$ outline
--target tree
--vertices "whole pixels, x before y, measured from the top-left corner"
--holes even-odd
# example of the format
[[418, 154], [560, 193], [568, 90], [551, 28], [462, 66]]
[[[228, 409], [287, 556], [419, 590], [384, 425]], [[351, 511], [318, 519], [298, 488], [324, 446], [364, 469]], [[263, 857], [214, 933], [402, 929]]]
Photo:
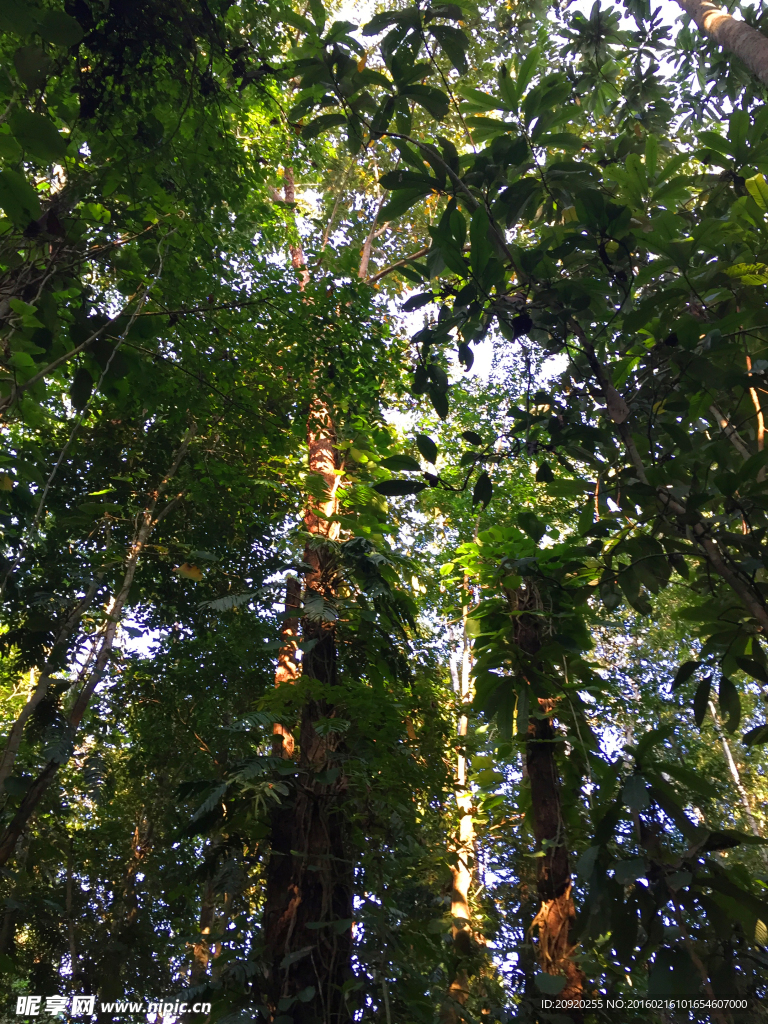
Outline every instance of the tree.
[[[764, 449], [766, 133], [763, 87], [739, 61], [684, 26], [670, 49], [668, 30], [640, 4], [575, 13], [498, 7], [400, 5], [376, 14], [360, 34], [313, 2], [308, 9], [145, 5], [141, 23], [90, 6], [3, 11], [10, 102], [0, 184], [6, 238], [2, 613], [6, 861], [0, 951], [17, 991], [95, 992], [108, 1019], [122, 993], [210, 1000], [213, 1017], [296, 1021], [517, 1019], [544, 1024], [541, 997], [753, 999], [764, 997], [765, 898], [763, 820], [766, 658]], [[469, 374], [482, 344], [496, 353], [493, 373]], [[577, 1005], [567, 1012], [574, 1024], [598, 1024], [603, 1011]], [[645, 1006], [627, 1019], [663, 1021]], [[726, 1020], [715, 1002], [701, 1019]]]

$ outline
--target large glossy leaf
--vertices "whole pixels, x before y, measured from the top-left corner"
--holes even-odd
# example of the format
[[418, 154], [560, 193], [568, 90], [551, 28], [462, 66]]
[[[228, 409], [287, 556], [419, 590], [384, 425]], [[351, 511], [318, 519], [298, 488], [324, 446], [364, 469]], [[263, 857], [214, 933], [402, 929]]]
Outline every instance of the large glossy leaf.
[[11, 115], [9, 121], [13, 134], [26, 153], [33, 159], [48, 163], [62, 160], [66, 153], [67, 143], [50, 119], [42, 115], [34, 113], [24, 108], [17, 108]]

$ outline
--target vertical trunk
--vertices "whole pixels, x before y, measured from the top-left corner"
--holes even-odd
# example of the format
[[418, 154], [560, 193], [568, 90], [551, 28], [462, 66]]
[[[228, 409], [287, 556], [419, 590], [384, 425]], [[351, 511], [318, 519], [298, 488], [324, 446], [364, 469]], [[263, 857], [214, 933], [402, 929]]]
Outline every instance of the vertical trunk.
[[[753, 835], [760, 838], [761, 832], [753, 813], [748, 793], [742, 782], [741, 777], [719, 717], [714, 703], [710, 700], [709, 708], [712, 715], [716, 733], [720, 741], [729, 770], [740, 798], [743, 809]], [[763, 850], [763, 859], [768, 861], [768, 854]]]
[[207, 970], [210, 957], [210, 937], [214, 921], [215, 907], [213, 880], [209, 878], [205, 884], [202, 901], [200, 917], [200, 939], [193, 945], [192, 956], [192, 964], [190, 972], [190, 987], [201, 985], [207, 976]]
[[[284, 620], [281, 635], [282, 644], [278, 656], [278, 663], [275, 676], [275, 686], [294, 685], [300, 674], [300, 665], [296, 658], [300, 621], [298, 615], [288, 615], [293, 610], [297, 610], [301, 603], [301, 586], [297, 579], [289, 578], [286, 585], [285, 611], [287, 616]], [[289, 727], [280, 723], [273, 723], [273, 756], [289, 759], [293, 757], [295, 744], [293, 735]]]
[[[527, 735], [525, 765], [531, 789], [533, 828], [538, 852], [543, 852], [544, 856], [537, 858], [537, 890], [541, 903], [532, 925], [537, 931], [537, 956], [541, 970], [548, 974], [565, 976], [566, 984], [560, 995], [562, 999], [577, 1000], [583, 997], [585, 978], [581, 970], [571, 957], [575, 947], [571, 944], [570, 933], [575, 914], [571, 890], [570, 864], [561, 810], [559, 774], [555, 755], [557, 734], [552, 719], [556, 706], [556, 700], [537, 698], [537, 712], [531, 715]], [[535, 656], [540, 647], [541, 614], [526, 615], [516, 616], [517, 642], [524, 654]], [[531, 583], [508, 596], [515, 611], [542, 612], [541, 601], [535, 587]], [[572, 1010], [569, 1016], [578, 1024], [582, 1018], [580, 1011]]]
[[768, 84], [768, 39], [760, 31], [733, 17], [725, 10], [708, 0], [677, 0], [678, 5], [692, 18], [700, 30], [725, 49], [736, 55], [763, 83]]
[[[308, 685], [300, 722], [298, 771], [290, 802], [276, 809], [272, 816], [271, 851], [267, 870], [264, 927], [265, 945], [272, 964], [268, 981], [268, 999], [275, 1016], [289, 1015], [296, 1024], [346, 1024], [352, 1019], [344, 994], [344, 984], [351, 978], [353, 863], [347, 852], [346, 818], [343, 811], [344, 777], [341, 770], [343, 750], [337, 734], [316, 728], [320, 719], [334, 718], [333, 689], [337, 683], [337, 651], [334, 602], [337, 586], [337, 565], [333, 543], [338, 539], [337, 500], [336, 434], [331, 411], [324, 399], [315, 396], [306, 426], [310, 473], [323, 480], [325, 495], [320, 501], [309, 501], [303, 518], [308, 536], [303, 561], [310, 567], [305, 576], [304, 640], [309, 642], [301, 662], [301, 673]], [[299, 671], [284, 645], [276, 676], [276, 685], [295, 682]], [[298, 275], [302, 292], [310, 279], [300, 243], [290, 246], [292, 264]], [[295, 202], [293, 170], [288, 166], [284, 173], [285, 202]], [[288, 627], [297, 632], [298, 623], [287, 620], [283, 635], [288, 638]]]
[[137, 877], [143, 863], [151, 852], [152, 834], [152, 824], [146, 816], [142, 815], [140, 822], [136, 825], [131, 844], [131, 856], [126, 866], [123, 887], [124, 917], [124, 927], [129, 930], [133, 928], [138, 919], [139, 907], [138, 895], [136, 887]]
[[71, 978], [70, 982], [71, 990], [75, 992], [78, 972], [78, 963], [75, 928], [73, 898], [73, 840], [70, 835], [68, 847], [65, 901], [68, 941], [71, 965]]
[[[756, 436], [758, 452], [763, 452], [765, 444], [765, 420], [758, 392], [756, 388], [750, 386], [750, 393], [755, 410], [756, 418]], [[757, 476], [758, 483], [762, 483], [765, 479], [766, 473], [764, 465], [759, 470]], [[746, 361], [747, 369], [750, 375], [752, 375], [752, 362], [751, 357], [747, 354]]]
[[556, 731], [551, 719], [555, 701], [538, 699], [539, 717], [529, 723], [526, 762], [531, 789], [534, 833], [538, 849], [546, 855], [537, 859], [537, 888], [541, 904], [533, 925], [538, 931], [538, 958], [541, 969], [549, 974], [566, 976], [566, 985], [560, 996], [565, 999], [582, 998], [585, 979], [580, 969], [571, 958], [573, 951], [569, 936], [575, 913], [571, 892], [571, 878], [568, 852], [564, 835], [559, 792], [559, 778], [555, 756]]
[[329, 409], [320, 401], [313, 402], [308, 424], [309, 470], [324, 481], [326, 498], [307, 507], [305, 525], [309, 535], [303, 559], [310, 568], [305, 578], [304, 640], [312, 642], [302, 660], [301, 671], [310, 688], [301, 714], [299, 768], [290, 804], [276, 809], [272, 822], [272, 848], [267, 873], [267, 889], [264, 920], [265, 941], [272, 964], [268, 996], [276, 1016], [285, 1011], [298, 1024], [321, 1021], [325, 1024], [344, 1024], [351, 1019], [342, 988], [351, 976], [352, 934], [352, 864], [347, 854], [341, 761], [344, 752], [336, 734], [315, 728], [319, 720], [334, 718], [332, 691], [337, 682], [337, 658], [334, 601], [337, 585], [337, 565], [332, 543], [338, 536], [338, 523], [332, 519], [336, 511], [337, 475], [334, 426]]
[[[457, 785], [456, 797], [459, 820], [458, 838], [455, 847], [457, 862], [451, 866], [452, 883], [451, 902], [452, 932], [454, 947], [459, 961], [448, 991], [450, 1001], [444, 1016], [447, 1024], [453, 1024], [460, 1019], [456, 1005], [465, 1006], [469, 995], [469, 976], [463, 960], [472, 952], [473, 935], [469, 894], [472, 881], [475, 838], [471, 789], [467, 786], [468, 763], [465, 751], [460, 750], [457, 757], [456, 781]], [[466, 704], [471, 697], [471, 650], [466, 628], [469, 608], [465, 604], [462, 610], [463, 625], [461, 665], [455, 676], [455, 681], [461, 703]], [[468, 717], [462, 710], [458, 725], [458, 737], [467, 737]]]

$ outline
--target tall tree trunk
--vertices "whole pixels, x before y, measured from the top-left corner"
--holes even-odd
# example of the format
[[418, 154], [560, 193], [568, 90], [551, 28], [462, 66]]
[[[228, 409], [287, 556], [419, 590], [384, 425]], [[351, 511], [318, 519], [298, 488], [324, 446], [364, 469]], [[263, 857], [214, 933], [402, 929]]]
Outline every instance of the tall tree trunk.
[[[337, 644], [333, 603], [337, 587], [337, 565], [332, 543], [338, 536], [338, 523], [331, 520], [336, 510], [337, 474], [334, 429], [330, 412], [321, 401], [314, 402], [308, 423], [309, 469], [325, 482], [326, 499], [308, 506], [304, 522], [310, 536], [304, 551], [304, 562], [311, 567], [305, 578], [304, 641], [311, 641], [300, 665], [309, 693], [301, 713], [299, 768], [290, 803], [274, 811], [264, 920], [265, 940], [272, 965], [269, 996], [274, 1013], [286, 1012], [298, 1024], [321, 1020], [325, 1024], [343, 1024], [352, 1018], [344, 997], [343, 985], [351, 976], [352, 932], [352, 864], [347, 851], [341, 761], [343, 750], [338, 734], [315, 728], [320, 719], [332, 719], [335, 713], [332, 692], [337, 682]], [[303, 1000], [290, 1003], [301, 993]]]
[[708, 0], [675, 0], [678, 4], [694, 21], [699, 29], [721, 46], [735, 55], [764, 83], [768, 85], [768, 38], [758, 30], [733, 17], [725, 10]]
[[[469, 994], [469, 976], [464, 959], [472, 953], [473, 935], [469, 894], [472, 882], [475, 850], [475, 833], [472, 809], [472, 793], [467, 783], [468, 761], [465, 750], [460, 750], [457, 756], [456, 775], [456, 797], [459, 820], [458, 836], [453, 851], [457, 856], [457, 862], [451, 865], [452, 886], [451, 899], [452, 935], [458, 963], [448, 991], [449, 1000], [444, 1017], [446, 1024], [458, 1024], [460, 1017], [457, 1005], [465, 1007]], [[464, 604], [462, 611], [462, 645], [460, 665], [453, 669], [455, 688], [463, 705], [471, 699], [471, 647], [467, 633], [468, 606]], [[458, 738], [467, 737], [468, 717], [462, 709], [458, 725]]]
[[[286, 581], [285, 616], [281, 633], [282, 646], [279, 651], [275, 680], [275, 687], [295, 684], [300, 675], [300, 665], [296, 658], [300, 627], [298, 613], [301, 603], [301, 586], [298, 580], [292, 577]], [[288, 758], [293, 758], [295, 745], [294, 737], [289, 727], [282, 723], [273, 724], [273, 756]], [[288, 614], [295, 609], [296, 615]]]
[[[311, 405], [307, 426], [309, 472], [323, 481], [325, 494], [321, 500], [308, 502], [303, 520], [309, 537], [305, 546], [305, 611], [302, 623], [306, 646], [300, 668], [307, 688], [300, 724], [298, 770], [290, 800], [273, 811], [270, 858], [267, 867], [264, 931], [267, 954], [271, 962], [267, 996], [275, 1016], [290, 1015], [295, 1024], [348, 1024], [352, 1015], [346, 1004], [344, 985], [351, 978], [353, 865], [347, 849], [347, 833], [343, 802], [345, 780], [342, 771], [343, 748], [337, 733], [316, 729], [318, 722], [335, 717], [332, 692], [337, 683], [337, 648], [334, 601], [337, 589], [337, 564], [333, 543], [338, 539], [337, 502], [338, 474], [335, 427], [329, 405], [317, 394]], [[295, 684], [299, 673], [292, 647], [299, 623], [290, 616], [283, 626], [284, 643], [278, 659], [276, 685]], [[291, 259], [302, 292], [310, 279], [300, 244], [290, 245]], [[280, 745], [283, 756], [293, 756], [294, 742], [278, 724], [274, 728], [273, 751]], [[293, 172], [289, 166], [284, 173], [285, 202], [295, 202]], [[289, 581], [286, 596], [286, 611], [299, 605], [298, 594]]]
[[[571, 892], [570, 863], [561, 809], [559, 774], [555, 755], [557, 734], [552, 718], [556, 708], [556, 700], [536, 698], [536, 713], [530, 715], [527, 736], [525, 761], [531, 792], [533, 827], [538, 852], [545, 854], [537, 859], [537, 889], [541, 904], [532, 926], [538, 931], [537, 956], [541, 970], [548, 974], [565, 976], [566, 983], [559, 998], [577, 1000], [583, 997], [586, 978], [572, 958], [574, 948], [570, 936], [575, 910]], [[515, 612], [530, 610], [533, 614], [516, 616], [516, 641], [525, 654], [535, 657], [541, 646], [541, 622], [542, 602], [535, 585], [529, 584], [507, 595]], [[570, 1015], [573, 1021], [580, 1022], [583, 1015], [578, 1010], [571, 1010]]]

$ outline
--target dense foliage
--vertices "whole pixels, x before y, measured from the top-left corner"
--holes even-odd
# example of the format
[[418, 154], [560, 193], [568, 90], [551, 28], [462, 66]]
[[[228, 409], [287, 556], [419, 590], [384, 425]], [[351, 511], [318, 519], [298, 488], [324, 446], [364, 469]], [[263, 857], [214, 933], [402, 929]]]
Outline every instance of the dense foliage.
[[[626, 1008], [624, 1020], [764, 1021], [768, 958], [768, 492], [764, 397], [768, 391], [768, 118], [764, 85], [735, 57], [683, 22], [672, 28], [640, 0], [582, 11], [537, 4], [388, 4], [356, 27], [321, 4], [67, 0], [64, 4], [15, 1], [0, 9], [0, 409], [3, 443], [0, 453], [0, 974], [10, 1016], [18, 996], [95, 994], [99, 1021], [121, 1016], [114, 1000], [204, 1000], [213, 1022], [609, 1022], [606, 998], [699, 999], [700, 1009]], [[742, 8], [745, 21], [761, 30], [763, 8]]]

